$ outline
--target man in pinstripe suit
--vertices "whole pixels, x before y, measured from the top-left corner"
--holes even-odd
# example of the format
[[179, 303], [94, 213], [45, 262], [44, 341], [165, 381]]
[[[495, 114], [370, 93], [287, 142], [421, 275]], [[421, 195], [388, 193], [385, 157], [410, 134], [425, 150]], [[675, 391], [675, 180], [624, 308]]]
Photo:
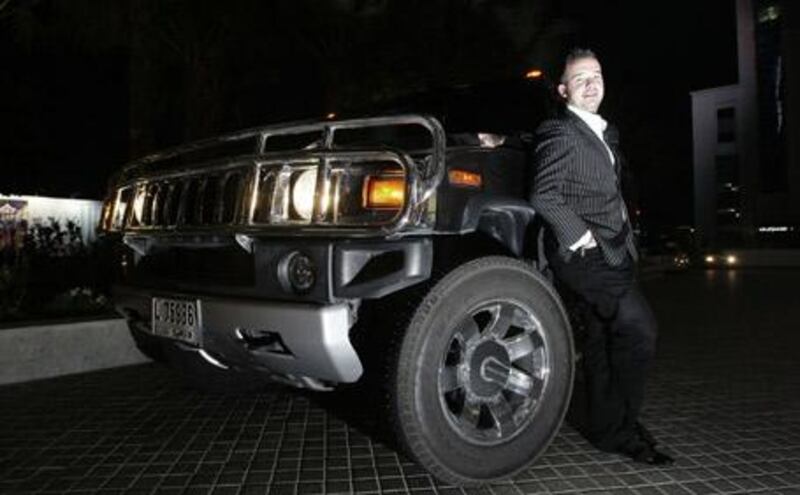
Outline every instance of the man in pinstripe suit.
[[531, 202], [546, 224], [544, 243], [546, 255], [560, 291], [568, 291], [584, 310], [587, 331], [583, 354], [586, 418], [579, 427], [590, 442], [601, 450], [620, 453], [640, 462], [657, 465], [672, 463], [672, 458], [656, 450], [655, 441], [638, 420], [644, 396], [645, 374], [654, 354], [656, 337], [656, 323], [652, 312], [635, 281], [635, 264], [637, 257], [631, 226], [620, 188], [621, 157], [618, 152], [615, 132], [597, 112], [604, 95], [604, 85], [600, 63], [592, 51], [577, 49], [567, 56], [558, 91], [566, 106], [561, 116], [542, 123], [537, 131], [534, 180], [531, 190]]

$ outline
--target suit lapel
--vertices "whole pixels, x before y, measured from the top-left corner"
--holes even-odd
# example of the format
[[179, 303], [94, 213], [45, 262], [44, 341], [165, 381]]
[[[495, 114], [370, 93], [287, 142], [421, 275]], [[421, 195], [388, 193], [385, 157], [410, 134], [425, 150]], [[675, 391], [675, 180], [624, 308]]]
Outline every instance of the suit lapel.
[[621, 173], [622, 162], [620, 154], [619, 154], [617, 146], [613, 146], [609, 145], [609, 149], [610, 148], [614, 156], [614, 161], [613, 165], [616, 174], [619, 178]]
[[620, 176], [623, 160], [619, 148], [619, 134], [617, 128], [609, 123], [604, 134], [604, 138], [614, 156], [614, 169], [618, 176]]
[[616, 163], [620, 163], [619, 162], [616, 152], [609, 145], [608, 149], [605, 144], [602, 141], [582, 119], [569, 110], [566, 110], [566, 114], [571, 121], [588, 140], [593, 144], [610, 167], [616, 171], [615, 165], [611, 160], [608, 150], [611, 149], [614, 154]]

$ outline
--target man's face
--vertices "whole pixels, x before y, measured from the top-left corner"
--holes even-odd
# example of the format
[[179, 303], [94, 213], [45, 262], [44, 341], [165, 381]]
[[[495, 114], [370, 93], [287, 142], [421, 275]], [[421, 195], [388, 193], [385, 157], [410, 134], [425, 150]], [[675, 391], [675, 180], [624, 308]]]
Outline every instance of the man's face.
[[589, 112], [596, 113], [602, 101], [604, 94], [604, 86], [600, 62], [594, 58], [582, 58], [573, 61], [566, 67], [562, 81], [557, 88], [560, 95], [565, 99], [568, 104]]

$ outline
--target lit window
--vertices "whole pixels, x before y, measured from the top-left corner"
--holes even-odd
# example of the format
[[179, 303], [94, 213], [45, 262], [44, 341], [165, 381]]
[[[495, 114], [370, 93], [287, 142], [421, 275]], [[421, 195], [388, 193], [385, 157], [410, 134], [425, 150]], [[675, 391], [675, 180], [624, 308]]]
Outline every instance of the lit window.
[[775, 21], [780, 18], [781, 13], [780, 11], [780, 7], [776, 5], [770, 5], [759, 10], [758, 15], [758, 23], [765, 23]]

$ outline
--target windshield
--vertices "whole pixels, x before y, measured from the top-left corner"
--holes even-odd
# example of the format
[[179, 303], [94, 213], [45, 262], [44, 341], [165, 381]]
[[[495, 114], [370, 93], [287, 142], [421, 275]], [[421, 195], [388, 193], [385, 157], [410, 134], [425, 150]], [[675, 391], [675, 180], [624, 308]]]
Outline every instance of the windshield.
[[427, 91], [404, 96], [390, 101], [381, 102], [362, 112], [357, 110], [353, 113], [377, 115], [409, 113], [420, 113], [429, 114], [439, 119], [448, 133], [480, 132], [506, 134], [521, 132], [533, 132], [538, 124], [550, 115], [555, 107], [555, 102], [545, 82], [535, 80], [519, 79], [519, 80], [473, 84]]

